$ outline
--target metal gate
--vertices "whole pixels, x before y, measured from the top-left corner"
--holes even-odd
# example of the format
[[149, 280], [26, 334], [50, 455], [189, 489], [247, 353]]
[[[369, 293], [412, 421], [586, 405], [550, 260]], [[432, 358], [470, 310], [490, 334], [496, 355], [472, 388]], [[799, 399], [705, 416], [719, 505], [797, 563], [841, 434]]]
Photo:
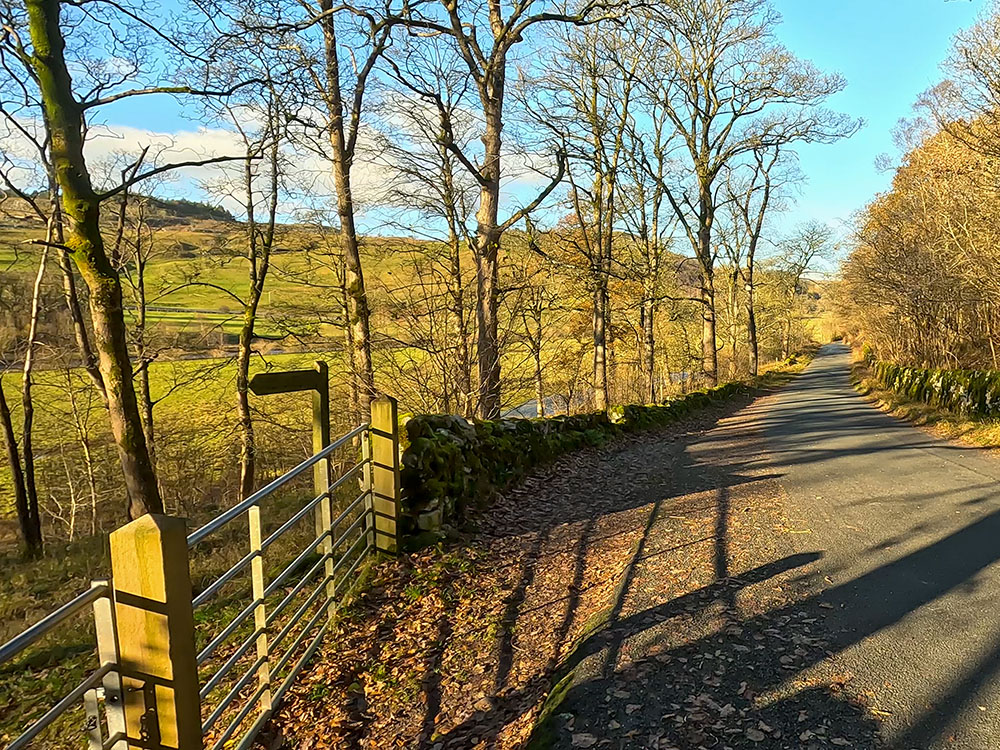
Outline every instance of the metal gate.
[[[0, 667], [82, 611], [92, 608], [97, 638], [98, 667], [7, 746], [9, 750], [26, 748], [63, 714], [83, 703], [86, 713], [85, 734], [91, 750], [134, 748], [247, 748], [286, 695], [334, 620], [338, 605], [357, 580], [358, 572], [375, 551], [396, 552], [400, 496], [397, 402], [384, 396], [372, 403], [371, 420], [328, 444], [298, 466], [188, 535], [185, 520], [166, 516], [145, 516], [111, 533], [112, 579], [94, 582], [93, 586], [0, 648]], [[315, 493], [269, 530], [261, 514], [268, 501], [312, 469]], [[224, 558], [243, 537], [247, 550], [192, 597], [191, 566], [198, 561]], [[334, 457], [344, 453], [352, 458], [334, 471]], [[249, 581], [247, 603], [238, 596]]]

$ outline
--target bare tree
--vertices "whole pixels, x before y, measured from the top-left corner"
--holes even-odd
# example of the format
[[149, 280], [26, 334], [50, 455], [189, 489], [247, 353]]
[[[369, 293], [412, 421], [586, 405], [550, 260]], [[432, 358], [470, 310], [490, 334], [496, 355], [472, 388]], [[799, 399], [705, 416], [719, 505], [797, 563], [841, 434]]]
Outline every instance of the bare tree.
[[[8, 462], [14, 485], [15, 503], [26, 558], [39, 558], [43, 553], [43, 541], [38, 497], [33, 440], [34, 402], [32, 392], [36, 351], [38, 342], [42, 295], [42, 286], [47, 268], [49, 249], [43, 246], [32, 290], [28, 329], [21, 371], [21, 396], [22, 416], [20, 456], [11, 413], [3, 390], [2, 373], [0, 373], [0, 426], [3, 432]], [[50, 222], [49, 233], [50, 238], [54, 227]]]
[[642, 58], [642, 43], [626, 37], [615, 25], [558, 29], [553, 35], [556, 53], [540, 75], [527, 86], [532, 93], [531, 115], [567, 156], [568, 208], [572, 219], [564, 221], [560, 239], [576, 258], [568, 262], [581, 267], [592, 301], [593, 381], [597, 409], [607, 409], [609, 397], [608, 361], [609, 357], [610, 282], [615, 270], [616, 234], [620, 234], [622, 174], [630, 157], [628, 138], [633, 125], [632, 96], [636, 84], [634, 76]]
[[785, 279], [784, 290], [787, 297], [786, 311], [783, 322], [782, 349], [782, 357], [791, 356], [792, 334], [792, 325], [795, 318], [795, 298], [800, 292], [803, 281], [808, 272], [817, 270], [815, 266], [817, 260], [830, 258], [835, 250], [833, 230], [826, 224], [816, 221], [809, 221], [797, 227], [781, 241], [777, 265]]
[[665, 277], [669, 269], [665, 256], [673, 247], [677, 221], [666, 200], [664, 187], [669, 165], [673, 129], [661, 107], [654, 101], [638, 99], [637, 109], [644, 103], [649, 105], [640, 118], [632, 118], [628, 127], [628, 153], [623, 162], [628, 184], [621, 192], [621, 212], [624, 225], [632, 239], [631, 245], [632, 255], [627, 261], [628, 275], [637, 279], [641, 285], [640, 316], [643, 368], [645, 379], [645, 398], [648, 403], [656, 403], [657, 316], [663, 302], [671, 297], [665, 291]]
[[[743, 162], [728, 169], [725, 185], [726, 197], [725, 202], [729, 221], [727, 230], [720, 239], [730, 264], [732, 309], [730, 313], [731, 326], [736, 324], [736, 300], [742, 295], [746, 315], [747, 335], [747, 362], [749, 374], [756, 377], [759, 370], [759, 349], [757, 317], [755, 302], [757, 257], [761, 241], [771, 212], [782, 207], [783, 190], [801, 178], [795, 167], [782, 162], [792, 157], [785, 154], [783, 144], [775, 144], [764, 148], [754, 149]], [[737, 367], [737, 338], [735, 334], [731, 336], [731, 368]]]
[[224, 12], [247, 34], [264, 41], [284, 55], [286, 80], [300, 88], [299, 98], [286, 108], [286, 116], [298, 126], [299, 145], [329, 162], [340, 227], [338, 236], [343, 263], [347, 334], [360, 413], [366, 411], [375, 394], [370, 322], [371, 310], [366, 287], [356, 215], [358, 211], [354, 177], [359, 145], [364, 136], [366, 99], [373, 85], [378, 64], [390, 44], [393, 30], [402, 20], [390, 0], [368, 4], [337, 4], [329, 0], [311, 2], [292, 2], [261, 6], [256, 13], [245, 14], [242, 3], [226, 3]]
[[[482, 418], [494, 418], [499, 414], [501, 402], [501, 374], [499, 328], [499, 254], [503, 234], [537, 209], [562, 180], [565, 165], [563, 156], [557, 153], [555, 174], [533, 199], [501, 222], [500, 215], [502, 168], [504, 160], [503, 137], [509, 59], [515, 47], [523, 43], [536, 26], [555, 23], [588, 24], [617, 13], [622, 3], [587, 0], [576, 11], [568, 12], [535, 0], [518, 0], [506, 8], [497, 0], [462, 5], [444, 0], [439, 4], [432, 2], [411, 5], [406, 12], [406, 23], [413, 32], [431, 37], [434, 42], [442, 38], [451, 40], [456, 54], [472, 78], [477, 115], [482, 127], [482, 151], [474, 152], [452, 137], [453, 127], [444, 128], [444, 143], [480, 187], [473, 247], [477, 279], [477, 356], [479, 375], [479, 407]], [[429, 101], [441, 106], [437, 88], [428, 88], [419, 92]]]
[[798, 59], [775, 40], [774, 30], [780, 19], [767, 0], [683, 0], [655, 8], [643, 21], [654, 24], [660, 35], [655, 49], [649, 56], [652, 67], [641, 76], [647, 95], [661, 107], [678, 134], [681, 145], [676, 154], [685, 161], [687, 173], [664, 184], [666, 194], [701, 268], [702, 340], [702, 376], [710, 383], [717, 382], [715, 287], [716, 248], [713, 233], [720, 196], [717, 179], [726, 166], [761, 147], [796, 142], [828, 142], [851, 135], [861, 123], [817, 107], [846, 84], [841, 76], [823, 74], [809, 63]]
[[[164, 41], [165, 34], [156, 22], [145, 20], [141, 9], [118, 4], [110, 10], [120, 12], [116, 22], [132, 27], [135, 33], [112, 35], [103, 65], [91, 59], [83, 70], [84, 84], [74, 83], [67, 60], [66, 29], [82, 34], [91, 18], [63, 0], [26, 0], [20, 28], [26, 28], [30, 42], [24, 42], [18, 28], [4, 28], [6, 47], [32, 70], [31, 85], [37, 86], [42, 112], [49, 129], [49, 146], [65, 226], [63, 242], [39, 241], [67, 251], [88, 287], [91, 317], [101, 378], [107, 398], [109, 416], [128, 492], [130, 517], [164, 510], [145, 438], [132, 379], [132, 366], [128, 350], [121, 281], [106, 248], [100, 222], [102, 204], [142, 180], [182, 166], [206, 165], [231, 160], [230, 156], [215, 156], [166, 164], [136, 173], [114, 188], [101, 192], [96, 191], [84, 155], [86, 117], [102, 106], [126, 98], [159, 93], [190, 94], [226, 94], [222, 92], [197, 91], [188, 86], [160, 85], [122, 88], [127, 81], [145, 78], [148, 51], [142, 36]], [[63, 14], [76, 14], [73, 19], [63, 18]], [[169, 47], [180, 50], [175, 42]]]
[[921, 108], [930, 112], [939, 127], [975, 151], [992, 156], [1000, 156], [1000, 4], [994, 0], [976, 23], [969, 28], [961, 31], [953, 39], [951, 51], [943, 66], [946, 79], [923, 94], [918, 103]]
[[[242, 300], [243, 318], [238, 340], [236, 385], [239, 428], [241, 442], [240, 463], [240, 497], [245, 500], [255, 489], [256, 442], [249, 400], [249, 371], [260, 305], [270, 268], [271, 256], [276, 242], [280, 186], [285, 167], [281, 149], [285, 139], [280, 116], [279, 94], [271, 88], [259, 118], [264, 124], [260, 133], [251, 133], [237, 123], [246, 148], [243, 175], [245, 223], [245, 257], [248, 277], [247, 296]], [[257, 155], [264, 154], [264, 165], [258, 168]]]
[[[467, 93], [470, 79], [448, 61], [419, 47], [408, 51], [406, 69], [416, 68], [415, 56], [422, 56], [418, 85], [393, 57], [389, 58], [400, 94], [386, 102], [385, 124], [373, 146], [374, 160], [393, 176], [378, 203], [394, 208], [400, 215], [390, 223], [392, 227], [426, 241], [408, 251], [424, 252], [443, 274], [448, 319], [446, 348], [449, 354], [442, 385], [445, 392], [452, 390], [448, 381], [453, 380], [456, 410], [469, 417], [478, 409], [473, 388], [468, 279], [463, 256], [470, 245], [469, 223], [475, 186], [452, 152], [443, 144], [449, 136], [466, 149], [472, 137], [458, 110]], [[440, 107], [428, 102], [418, 93], [432, 88], [431, 80], [436, 84]]]

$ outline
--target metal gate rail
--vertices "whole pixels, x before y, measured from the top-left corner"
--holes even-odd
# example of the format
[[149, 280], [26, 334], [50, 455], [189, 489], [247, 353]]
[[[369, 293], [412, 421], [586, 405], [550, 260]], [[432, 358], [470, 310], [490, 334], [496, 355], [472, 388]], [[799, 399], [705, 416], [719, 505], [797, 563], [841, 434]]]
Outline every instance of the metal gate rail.
[[[166, 516], [145, 516], [111, 533], [112, 579], [99, 581], [0, 647], [0, 666], [8, 664], [71, 619], [91, 609], [95, 624], [98, 666], [6, 746], [6, 750], [24, 750], [65, 713], [84, 705], [89, 750], [125, 750], [126, 746], [155, 750], [200, 750], [204, 747], [248, 749], [318, 647], [362, 563], [376, 551], [396, 552], [400, 501], [397, 408], [394, 400], [383, 397], [372, 402], [372, 421], [351, 430], [272, 482], [188, 535], [184, 520]], [[214, 534], [235, 532], [230, 523], [245, 516], [249, 550], [192, 597], [190, 573], [191, 550]], [[261, 505], [313, 468], [314, 494], [265, 536]], [[250, 573], [250, 601], [234, 615], [226, 614], [240, 594], [241, 573]], [[204, 624], [221, 626], [200, 649], [196, 649], [195, 616]], [[354, 453], [354, 460], [333, 480], [330, 464], [337, 451]], [[264, 555], [269, 550], [280, 557], [269, 580]], [[303, 536], [304, 521], [314, 518], [314, 528]], [[212, 559], [198, 552], [194, 560]], [[218, 550], [233, 540], [226, 537]]]

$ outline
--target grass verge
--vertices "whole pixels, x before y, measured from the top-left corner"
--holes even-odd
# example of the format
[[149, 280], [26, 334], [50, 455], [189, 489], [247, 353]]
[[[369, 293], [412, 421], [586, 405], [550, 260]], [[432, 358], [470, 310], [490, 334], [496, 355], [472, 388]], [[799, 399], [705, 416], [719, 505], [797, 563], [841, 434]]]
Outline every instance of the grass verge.
[[858, 392], [881, 410], [893, 416], [904, 419], [938, 437], [959, 442], [968, 445], [992, 449], [1000, 449], [1000, 419], [986, 419], [964, 416], [943, 408], [908, 398], [881, 385], [874, 377], [867, 363], [862, 359], [857, 359], [852, 365], [852, 383]]

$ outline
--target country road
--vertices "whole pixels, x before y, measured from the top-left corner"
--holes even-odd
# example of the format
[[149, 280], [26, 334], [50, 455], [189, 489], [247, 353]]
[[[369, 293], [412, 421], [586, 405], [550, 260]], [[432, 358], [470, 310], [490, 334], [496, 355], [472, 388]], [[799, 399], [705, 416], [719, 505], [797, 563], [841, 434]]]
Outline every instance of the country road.
[[[595, 750], [996, 750], [1000, 748], [1000, 493], [1000, 457], [937, 439], [867, 403], [851, 386], [848, 348], [831, 344], [785, 387], [720, 401], [668, 426], [563, 455], [496, 499], [478, 520], [475, 546], [452, 548], [450, 594], [415, 597], [402, 593], [440, 574], [436, 555], [422, 557], [423, 572], [413, 578], [397, 565], [398, 580], [373, 592], [369, 611], [378, 619], [329, 642], [317, 659], [321, 665], [283, 714], [283, 731], [306, 747], [415, 747], [423, 750], [510, 749]], [[350, 664], [341, 655], [363, 652], [375, 630], [392, 639], [381, 646], [380, 673], [407, 675], [405, 700], [358, 702], [353, 665], [344, 675], [340, 703], [328, 703], [329, 664]], [[435, 633], [417, 643], [412, 633]]]
[[826, 346], [810, 367], [771, 402], [762, 417], [771, 471], [780, 475], [789, 519], [800, 533], [794, 536], [799, 551], [823, 554], [813, 568], [818, 595], [833, 608], [827, 622], [835, 631], [831, 644], [839, 667], [853, 672], [855, 687], [867, 692], [885, 722], [884, 735], [898, 748], [1000, 748], [1000, 536], [1000, 460], [982, 451], [939, 440], [866, 404], [849, 383], [849, 354], [846, 346]]
[[995, 750], [1000, 744], [1000, 457], [937, 439], [867, 403], [850, 384], [850, 351], [843, 345], [824, 346], [806, 371], [777, 392], [723, 410], [708, 422], [608, 453], [601, 464], [566, 468], [566, 483], [556, 493], [593, 509], [608, 496], [606, 486], [631, 487], [630, 493], [613, 499], [613, 507], [646, 520], [631, 560], [625, 564], [605, 632], [588, 637], [563, 699], [555, 747], [668, 748], [766, 748], [770, 750], [818, 750], [831, 747], [906, 750]]

